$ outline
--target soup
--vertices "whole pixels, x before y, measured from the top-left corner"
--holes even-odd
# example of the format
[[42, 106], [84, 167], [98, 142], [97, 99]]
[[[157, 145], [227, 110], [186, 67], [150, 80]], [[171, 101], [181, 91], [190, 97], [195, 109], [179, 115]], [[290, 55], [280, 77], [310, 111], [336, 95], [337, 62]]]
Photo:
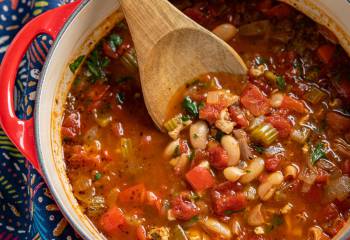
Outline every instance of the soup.
[[326, 240], [336, 235], [348, 219], [350, 206], [350, 118], [348, 114], [350, 97], [350, 60], [330, 31], [283, 3], [269, 0], [254, 1], [223, 0], [203, 1], [176, 0], [172, 2], [187, 15], [225, 40], [241, 55], [248, 67], [248, 76], [243, 79], [224, 73], [209, 73], [191, 80], [176, 93], [169, 106], [168, 118], [164, 124], [165, 133], [160, 132], [154, 125], [144, 104], [140, 86], [136, 56], [126, 22], [120, 22], [96, 47], [88, 56], [80, 56], [69, 67], [77, 75], [67, 97], [61, 132], [67, 171], [73, 190], [82, 210], [108, 239], [167, 240], [238, 239], [242, 240], [295, 239]]

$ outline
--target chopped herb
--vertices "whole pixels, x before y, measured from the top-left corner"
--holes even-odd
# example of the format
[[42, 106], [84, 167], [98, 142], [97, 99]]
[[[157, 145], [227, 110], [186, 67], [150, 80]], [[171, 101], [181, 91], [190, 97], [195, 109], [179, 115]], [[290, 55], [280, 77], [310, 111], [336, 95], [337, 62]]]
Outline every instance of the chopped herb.
[[284, 76], [277, 76], [276, 81], [277, 86], [279, 90], [285, 90], [286, 88], [286, 83], [284, 78], [282, 77]]
[[243, 171], [248, 174], [249, 173], [251, 173], [251, 170], [247, 169]]
[[311, 162], [313, 166], [319, 159], [320, 159], [324, 157], [326, 157], [324, 146], [324, 144], [322, 143], [318, 143], [313, 151], [312, 150], [311, 157]]
[[254, 145], [253, 147], [255, 151], [259, 153], [260, 154], [262, 154], [265, 150], [266, 149], [262, 146], [258, 145]]
[[159, 233], [155, 232], [150, 234], [152, 235], [151, 236], [152, 240], [161, 240], [162, 238]]
[[233, 214], [242, 212], [246, 209], [242, 208], [244, 209], [236, 210], [237, 211], [233, 210], [228, 210], [224, 211], [224, 214], [227, 216], [229, 216]]
[[180, 155], [180, 147], [178, 146], [177, 145], [174, 151], [173, 156], [175, 157]]
[[132, 77], [128, 76], [123, 76], [125, 77], [118, 78], [116, 81], [117, 84], [121, 84], [133, 79]]
[[280, 215], [274, 214], [272, 217], [271, 221], [271, 225], [270, 223], [269, 225], [265, 227], [265, 230], [267, 233], [270, 232], [276, 228], [284, 223], [284, 220], [282, 216]]
[[182, 121], [185, 122], [189, 121], [191, 118], [189, 115], [183, 115], [181, 118]]
[[99, 50], [94, 50], [87, 61], [87, 65], [88, 69], [91, 74], [93, 78], [92, 80], [94, 81], [97, 79], [104, 78], [105, 76], [105, 72], [104, 74], [103, 68], [107, 66], [110, 62], [110, 60], [106, 57], [101, 57], [99, 52], [97, 51]]
[[73, 61], [74, 62], [70, 64], [69, 67], [72, 73], [75, 73], [76, 71], [79, 67], [83, 61], [85, 57], [85, 55], [82, 55], [80, 56]]
[[264, 58], [266, 57], [257, 56], [254, 61], [255, 61], [256, 66], [257, 65], [261, 65], [264, 64], [268, 62], [268, 59]]
[[97, 180], [101, 179], [102, 175], [101, 173], [97, 172], [95, 175], [95, 180]]
[[198, 109], [197, 103], [193, 101], [192, 100], [189, 96], [188, 96], [184, 98], [183, 102], [183, 106], [186, 111], [192, 116], [194, 117], [198, 117], [199, 114]]
[[125, 101], [125, 94], [123, 92], [120, 92], [116, 93], [116, 98], [117, 104], [123, 104]]
[[200, 102], [198, 105], [198, 110], [199, 110], [205, 107], [205, 103], [204, 102]]
[[126, 29], [127, 28], [124, 22], [119, 22], [117, 25], [118, 28]]
[[306, 73], [306, 77], [305, 75], [306, 80], [311, 81], [317, 81], [319, 77], [320, 69], [318, 66], [312, 66], [314, 67], [310, 67], [310, 68]]
[[299, 77], [302, 77], [303, 73], [303, 68], [301, 60], [298, 58], [296, 59], [295, 59], [293, 63], [293, 67], [297, 70]]
[[193, 134], [193, 138], [196, 139], [198, 138], [198, 135], [197, 134]]
[[115, 52], [116, 52], [118, 47], [123, 43], [123, 41], [122, 37], [116, 34], [111, 34], [109, 38], [109, 42], [108, 40], [109, 45], [114, 53]]

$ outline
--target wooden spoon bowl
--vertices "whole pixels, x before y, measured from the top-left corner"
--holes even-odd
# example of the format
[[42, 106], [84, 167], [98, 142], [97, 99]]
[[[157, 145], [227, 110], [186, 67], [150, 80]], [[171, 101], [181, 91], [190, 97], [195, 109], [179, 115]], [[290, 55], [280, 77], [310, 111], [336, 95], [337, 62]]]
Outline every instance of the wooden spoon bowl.
[[142, 89], [145, 103], [151, 117], [161, 130], [167, 114], [168, 104], [177, 90], [186, 83], [203, 74], [210, 72], [220, 72], [231, 73], [237, 75], [245, 75], [248, 69], [238, 54], [225, 42], [209, 31], [199, 25], [186, 16], [165, 0], [121, 0], [121, 5], [131, 32], [138, 58]]

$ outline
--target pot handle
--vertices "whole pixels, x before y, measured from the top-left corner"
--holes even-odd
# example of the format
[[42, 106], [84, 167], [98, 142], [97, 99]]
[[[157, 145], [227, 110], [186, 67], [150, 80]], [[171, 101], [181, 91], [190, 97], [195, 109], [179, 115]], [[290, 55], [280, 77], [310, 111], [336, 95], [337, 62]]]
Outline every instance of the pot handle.
[[24, 156], [25, 158], [29, 160], [36, 169], [40, 171], [35, 147], [34, 134], [34, 123], [33, 118], [26, 120], [18, 119], [15, 113], [14, 100], [14, 90], [15, 82], [19, 65], [31, 42], [40, 34], [48, 34], [55, 40], [59, 32], [67, 20], [82, 1], [83, 0], [79, 0], [74, 2], [52, 10], [50, 10], [35, 18], [23, 27], [15, 37], [7, 50], [0, 67], [0, 122], [3, 129], [13, 143]]

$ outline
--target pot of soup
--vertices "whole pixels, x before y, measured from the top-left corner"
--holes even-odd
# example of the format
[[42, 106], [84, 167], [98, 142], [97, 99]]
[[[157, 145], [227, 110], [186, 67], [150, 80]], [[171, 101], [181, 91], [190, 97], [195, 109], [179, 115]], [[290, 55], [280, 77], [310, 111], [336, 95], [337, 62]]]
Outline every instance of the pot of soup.
[[[0, 70], [1, 111], [0, 118], [2, 126], [16, 146], [42, 173], [59, 207], [77, 232], [85, 239], [149, 239], [174, 240], [236, 239], [245, 240], [294, 239], [321, 240], [350, 238], [350, 56], [350, 4], [346, 1], [310, 1], [238, 0], [206, 1], [175, 0], [171, 2], [193, 20], [212, 31], [233, 47], [242, 57], [249, 69], [246, 78], [239, 80], [227, 73], [206, 73], [191, 80], [176, 93], [169, 105], [168, 117], [164, 124], [164, 132], [158, 131], [148, 114], [143, 100], [139, 79], [137, 59], [127, 24], [116, 0], [92, 0], [69, 4], [40, 16], [31, 22], [21, 31], [7, 51]], [[34, 120], [21, 121], [14, 115], [13, 94], [16, 71], [30, 41], [39, 33], [48, 33], [56, 39], [45, 64], [37, 93]]]

